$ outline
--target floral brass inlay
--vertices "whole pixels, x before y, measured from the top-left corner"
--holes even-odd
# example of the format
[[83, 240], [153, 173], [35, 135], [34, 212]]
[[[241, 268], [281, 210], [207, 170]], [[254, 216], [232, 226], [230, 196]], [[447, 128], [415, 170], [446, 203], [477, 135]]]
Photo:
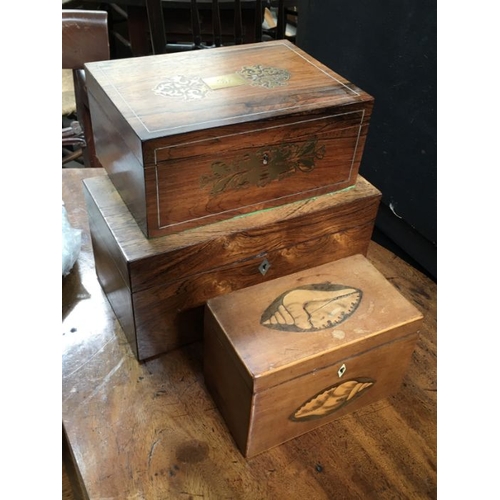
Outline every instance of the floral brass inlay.
[[257, 86], [267, 88], [274, 88], [280, 86], [286, 85], [291, 76], [289, 71], [274, 67], [268, 67], [260, 65], [256, 65], [252, 66], [247, 66], [242, 68], [238, 73], [246, 79], [253, 86]]
[[246, 84], [266, 88], [273, 88], [286, 85], [291, 75], [287, 70], [274, 67], [268, 67], [260, 65], [242, 67], [240, 71], [230, 74], [207, 78], [195, 77], [190, 77], [183, 75], [177, 75], [170, 77], [156, 85], [152, 90], [157, 95], [188, 100], [202, 99], [210, 92], [217, 90]]
[[299, 332], [310, 332], [334, 327], [348, 319], [356, 310], [362, 300], [362, 290], [342, 285], [327, 283], [321, 283], [302, 286], [288, 291], [282, 294], [273, 301], [262, 314], [260, 322], [265, 327], [282, 331]]
[[211, 195], [217, 195], [229, 190], [243, 189], [253, 186], [263, 187], [275, 180], [280, 180], [299, 172], [309, 172], [314, 169], [316, 160], [324, 158], [325, 150], [325, 145], [318, 146], [316, 138], [302, 143], [292, 143], [261, 148], [254, 152], [247, 153], [241, 158], [236, 159], [229, 163], [222, 161], [213, 162], [211, 166], [212, 173], [201, 177], [200, 182], [201, 188], [211, 184]]
[[365, 377], [361, 378], [350, 380], [331, 386], [312, 397], [304, 403], [289, 416], [290, 420], [298, 422], [318, 419], [323, 418], [337, 411], [361, 396], [374, 385], [375, 380]]
[[180, 98], [186, 100], [203, 99], [211, 89], [205, 84], [201, 78], [197, 77], [186, 77], [182, 75], [176, 75], [158, 84], [152, 91], [157, 95], [168, 97]]

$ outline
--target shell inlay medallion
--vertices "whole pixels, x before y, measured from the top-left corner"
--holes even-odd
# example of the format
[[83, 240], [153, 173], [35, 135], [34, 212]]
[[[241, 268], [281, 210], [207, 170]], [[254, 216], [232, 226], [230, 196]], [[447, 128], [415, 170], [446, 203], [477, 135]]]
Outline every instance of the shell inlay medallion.
[[372, 379], [363, 377], [356, 379], [348, 380], [334, 385], [327, 388], [312, 397], [305, 402], [289, 416], [289, 419], [296, 422], [313, 420], [323, 418], [337, 411], [346, 405], [358, 398], [371, 388], [376, 381]]
[[296, 332], [312, 332], [334, 327], [348, 319], [356, 310], [362, 300], [362, 290], [338, 284], [321, 283], [297, 287], [282, 294], [273, 301], [262, 314], [260, 322], [265, 327], [281, 331]]
[[192, 100], [201, 99], [207, 96], [212, 91], [246, 84], [251, 86], [269, 89], [286, 85], [291, 76], [290, 72], [284, 69], [259, 65], [245, 66], [241, 70], [229, 75], [222, 75], [218, 77], [212, 77], [204, 79], [200, 77], [191, 77], [183, 75], [177, 75], [167, 78], [156, 85], [152, 90], [155, 95], [186, 100]]

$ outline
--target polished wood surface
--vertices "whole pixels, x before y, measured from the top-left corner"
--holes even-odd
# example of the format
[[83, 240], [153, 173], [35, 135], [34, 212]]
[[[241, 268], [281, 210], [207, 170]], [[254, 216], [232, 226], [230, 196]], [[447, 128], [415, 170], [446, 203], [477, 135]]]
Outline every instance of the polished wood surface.
[[[314, 198], [201, 227], [181, 233], [150, 239], [145, 237], [110, 180], [105, 176], [84, 181], [84, 189], [91, 230], [96, 267], [99, 278], [135, 354], [141, 360], [159, 354], [201, 338], [203, 318], [202, 306], [210, 298], [357, 253], [365, 254], [372, 234], [381, 195], [377, 189], [360, 176], [355, 186], [351, 189]], [[263, 274], [259, 268], [266, 259], [269, 268]]]
[[[84, 176], [103, 174], [100, 169], [64, 169], [63, 175], [63, 196], [72, 224], [84, 230], [83, 248], [75, 268], [63, 283], [62, 390], [62, 417], [69, 455], [76, 466], [74, 485], [79, 477], [89, 499], [107, 499], [223, 498], [260, 500], [282, 498], [368, 498], [379, 499], [402, 498], [423, 499], [436, 498], [436, 285], [381, 246], [371, 243], [367, 257], [397, 289], [424, 314], [423, 327], [407, 373], [400, 389], [396, 394], [248, 460], [242, 457], [205, 387], [202, 372], [203, 344], [198, 342], [141, 364], [137, 362], [96, 278], [81, 181]], [[70, 499], [66, 473], [63, 480], [64, 500]]]
[[[392, 394], [397, 391], [408, 366], [422, 320], [422, 314], [394, 288], [363, 255], [354, 255], [345, 258], [208, 300], [205, 315], [205, 328], [203, 340], [205, 382], [244, 456], [251, 457]], [[302, 406], [309, 407], [308, 411], [297, 412]]]
[[289, 42], [282, 40], [184, 53], [92, 63], [86, 66], [91, 110], [95, 123], [95, 138], [98, 157], [146, 236], [153, 237], [177, 232], [263, 209], [340, 190], [353, 185], [356, 180], [369, 127], [373, 98]]

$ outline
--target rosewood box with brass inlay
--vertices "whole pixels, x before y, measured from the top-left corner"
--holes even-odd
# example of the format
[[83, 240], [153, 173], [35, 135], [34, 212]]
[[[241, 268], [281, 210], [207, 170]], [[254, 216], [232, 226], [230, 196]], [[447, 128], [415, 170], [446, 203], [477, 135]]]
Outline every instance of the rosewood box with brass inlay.
[[206, 385], [227, 424], [236, 444], [244, 456], [251, 457], [389, 395], [398, 390], [411, 358], [423, 317], [420, 312], [395, 289], [363, 255], [355, 255], [337, 261], [208, 300], [205, 310], [204, 353], [204, 372]]
[[371, 237], [380, 200], [381, 193], [360, 175], [355, 185], [340, 192], [320, 196], [249, 214], [175, 234], [154, 238], [146, 238], [115, 188], [107, 176], [85, 179], [84, 186], [96, 268], [99, 280], [137, 358], [141, 360], [160, 354], [202, 338], [203, 330], [203, 306], [208, 299], [356, 253], [366, 254]]
[[173, 233], [260, 210], [340, 190], [355, 183], [367, 134], [373, 103], [372, 97], [289, 42], [282, 40], [188, 52], [90, 63], [85, 66], [97, 156], [145, 235], [150, 238]]

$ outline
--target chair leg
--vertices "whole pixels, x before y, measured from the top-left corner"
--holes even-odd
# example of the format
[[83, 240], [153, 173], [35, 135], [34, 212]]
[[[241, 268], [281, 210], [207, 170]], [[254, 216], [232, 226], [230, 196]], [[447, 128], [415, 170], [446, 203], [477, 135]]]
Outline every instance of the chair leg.
[[102, 166], [99, 161], [96, 155], [93, 130], [88, 102], [86, 102], [85, 80], [84, 74], [82, 70], [74, 70], [75, 91], [76, 111], [78, 120], [83, 130], [87, 146], [82, 148], [83, 162], [85, 167], [91, 167], [93, 168]]
[[161, 0], [146, 0], [146, 5], [152, 48], [152, 54], [164, 54], [166, 51], [166, 43], [165, 28], [164, 24], [162, 3]]
[[149, 32], [147, 9], [143, 6], [127, 6], [128, 20], [128, 31], [131, 51], [133, 57], [152, 55], [152, 41], [150, 41], [151, 35], [145, 37], [145, 34]]

